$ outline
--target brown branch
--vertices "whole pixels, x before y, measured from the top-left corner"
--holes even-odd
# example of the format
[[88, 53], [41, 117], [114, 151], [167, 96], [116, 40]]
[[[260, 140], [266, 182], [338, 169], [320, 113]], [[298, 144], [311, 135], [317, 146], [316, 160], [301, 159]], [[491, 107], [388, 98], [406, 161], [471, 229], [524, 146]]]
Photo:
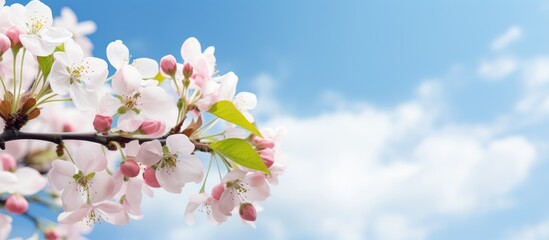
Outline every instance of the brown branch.
[[[140, 138], [118, 135], [119, 134], [104, 135], [93, 133], [32, 133], [24, 132], [14, 129], [5, 129], [3, 133], [0, 134], [0, 149], [5, 150], [5, 143], [14, 140], [38, 140], [50, 142], [57, 144], [61, 144], [65, 140], [77, 140], [91, 142], [100, 144], [112, 150], [117, 148], [111, 142], [116, 142], [124, 147], [126, 143], [128, 143], [134, 140], [138, 140], [140, 144], [146, 142], [154, 140], [159, 140], [164, 146], [167, 136], [168, 135], [157, 138]], [[207, 152], [211, 151], [208, 144], [201, 143], [194, 140], [191, 142], [194, 144], [197, 151]]]

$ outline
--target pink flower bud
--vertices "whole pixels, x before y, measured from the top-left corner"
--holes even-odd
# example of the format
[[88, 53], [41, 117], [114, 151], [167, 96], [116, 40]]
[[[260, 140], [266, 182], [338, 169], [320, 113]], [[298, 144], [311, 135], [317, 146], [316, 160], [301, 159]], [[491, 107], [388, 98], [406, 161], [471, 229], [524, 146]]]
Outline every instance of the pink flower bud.
[[3, 55], [11, 46], [11, 42], [9, 38], [5, 35], [0, 33], [0, 55]]
[[28, 201], [22, 196], [17, 194], [13, 194], [8, 197], [5, 204], [5, 207], [8, 212], [15, 214], [22, 214], [26, 212], [27, 212], [29, 205]]
[[140, 170], [140, 168], [136, 161], [135, 161], [131, 159], [127, 159], [127, 160], [121, 163], [120, 168], [121, 173], [125, 176], [131, 178], [135, 177], [139, 174]]
[[177, 66], [177, 62], [174, 56], [172, 55], [167, 55], [163, 57], [162, 57], [160, 61], [160, 67], [163, 72], [168, 75], [173, 77], [175, 75]]
[[69, 122], [65, 123], [64, 122], [62, 129], [63, 132], [74, 132], [75, 130], [75, 128], [73, 124], [71, 123], [67, 123]]
[[2, 165], [4, 171], [15, 171], [17, 163], [16, 159], [10, 154], [5, 153], [1, 153], [3, 154], [0, 154], [0, 161]]
[[251, 138], [253, 144], [257, 147], [256, 148], [260, 150], [268, 148], [274, 148], [275, 144], [274, 141], [267, 139], [261, 138], [255, 135]]
[[212, 192], [212, 194], [211, 194], [214, 199], [219, 200], [222, 194], [225, 190], [224, 182], [219, 184], [213, 187]]
[[22, 43], [20, 42], [19, 35], [25, 32], [19, 28], [17, 27], [12, 27], [5, 32], [5, 34], [11, 41], [11, 47], [22, 47]]
[[159, 188], [160, 186], [156, 177], [155, 170], [155, 169], [149, 166], [148, 166], [143, 173], [143, 178], [146, 184], [154, 188]]
[[59, 234], [54, 230], [49, 229], [51, 230], [46, 230], [44, 233], [45, 239], [50, 240], [55, 240], [59, 239], [60, 235], [59, 237]]
[[265, 148], [267, 149], [260, 150], [259, 153], [260, 156], [263, 161], [268, 168], [269, 168], [273, 165], [274, 161], [274, 153], [273, 149], [269, 148]]
[[193, 66], [188, 63], [185, 63], [183, 67], [183, 74], [186, 79], [190, 78], [193, 74]]
[[100, 133], [106, 132], [111, 129], [112, 119], [110, 116], [100, 114], [96, 114], [94, 119], [93, 121], [93, 125], [95, 130]]
[[165, 129], [165, 125], [164, 122], [159, 121], [155, 120], [150, 120], [150, 119], [144, 121], [139, 128], [139, 131], [144, 134], [154, 136], [158, 136], [163, 134]]
[[256, 210], [254, 206], [250, 203], [242, 203], [240, 206], [239, 210], [239, 214], [242, 219], [248, 221], [255, 221], [257, 216]]

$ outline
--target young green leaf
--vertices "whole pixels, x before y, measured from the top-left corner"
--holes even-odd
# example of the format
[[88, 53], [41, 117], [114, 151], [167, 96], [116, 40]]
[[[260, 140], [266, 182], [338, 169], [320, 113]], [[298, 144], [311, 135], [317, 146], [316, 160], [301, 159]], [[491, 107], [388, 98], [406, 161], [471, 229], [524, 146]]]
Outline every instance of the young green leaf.
[[54, 60], [53, 54], [46, 56], [40, 56], [38, 57], [38, 61], [40, 68], [44, 75], [44, 78], [47, 78], [51, 70], [52, 65]]
[[209, 112], [218, 117], [232, 123], [237, 125], [249, 131], [258, 136], [262, 136], [258, 129], [254, 125], [248, 121], [245, 117], [234, 105], [231, 101], [223, 100], [216, 103], [210, 108]]
[[210, 144], [210, 148], [214, 150], [217, 153], [223, 156], [244, 167], [264, 172], [270, 174], [269, 170], [260, 157], [256, 150], [246, 141], [242, 139], [234, 138], [227, 138]]

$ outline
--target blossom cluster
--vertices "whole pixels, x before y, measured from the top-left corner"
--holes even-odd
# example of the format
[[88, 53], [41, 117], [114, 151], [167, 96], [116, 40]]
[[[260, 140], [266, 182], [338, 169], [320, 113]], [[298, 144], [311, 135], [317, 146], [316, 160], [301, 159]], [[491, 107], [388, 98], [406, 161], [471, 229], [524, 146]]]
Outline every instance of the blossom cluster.
[[[179, 194], [188, 183], [202, 184], [198, 192], [189, 196], [187, 208], [180, 211], [187, 223], [194, 224], [196, 210], [206, 214], [212, 223], [220, 224], [236, 213], [246, 223], [253, 225], [257, 217], [257, 203], [270, 197], [270, 187], [276, 184], [285, 167], [274, 158], [277, 141], [283, 133], [283, 129], [258, 129], [252, 111], [257, 103], [256, 95], [249, 92], [236, 92], [238, 77], [233, 71], [221, 75], [216, 69], [215, 47], [203, 49], [197, 38], [190, 37], [182, 43], [180, 56], [166, 55], [158, 61], [147, 57], [135, 58], [122, 40], [114, 40], [106, 48], [107, 61], [92, 56], [92, 44], [87, 36], [95, 31], [95, 24], [90, 21], [79, 22], [75, 14], [68, 8], [62, 9], [60, 17], [54, 19], [50, 8], [38, 0], [33, 0], [24, 5], [16, 3], [8, 6], [0, 0], [0, 123], [3, 131], [0, 135], [0, 145], [4, 150], [0, 151], [0, 239], [7, 239], [18, 215], [24, 215], [33, 220], [36, 226], [34, 238], [57, 239], [82, 239], [81, 234], [89, 233], [95, 223], [104, 222], [117, 225], [129, 224], [130, 219], [143, 219], [141, 205], [144, 195], [152, 198], [156, 190]], [[59, 209], [57, 221], [33, 215], [28, 204], [43, 204]]]

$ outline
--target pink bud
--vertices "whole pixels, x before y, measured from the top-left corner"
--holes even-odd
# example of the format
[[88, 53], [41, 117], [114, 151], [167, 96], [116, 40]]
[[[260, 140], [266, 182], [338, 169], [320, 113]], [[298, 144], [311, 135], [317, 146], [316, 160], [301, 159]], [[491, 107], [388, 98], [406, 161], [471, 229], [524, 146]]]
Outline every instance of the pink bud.
[[269, 148], [265, 148], [267, 149], [260, 150], [259, 153], [260, 156], [263, 161], [268, 168], [269, 168], [273, 165], [274, 161], [274, 153], [273, 149]]
[[183, 74], [186, 79], [190, 78], [193, 74], [193, 66], [188, 63], [185, 63], [183, 67]]
[[27, 212], [29, 205], [28, 201], [22, 196], [17, 194], [13, 194], [8, 197], [5, 204], [5, 207], [8, 212], [15, 214], [22, 214], [26, 212]]
[[5, 35], [0, 33], [0, 55], [3, 55], [11, 46], [11, 42], [9, 38]]
[[65, 123], [64, 122], [62, 129], [63, 132], [74, 132], [75, 130], [75, 128], [73, 124], [71, 123], [67, 123], [69, 122]]
[[1, 155], [0, 153], [0, 161], [2, 165], [4, 171], [15, 171], [17, 162], [16, 163], [16, 159], [11, 155], [6, 153], [2, 153]]
[[254, 206], [250, 203], [243, 203], [240, 205], [239, 212], [240, 216], [243, 220], [250, 221], [255, 221], [257, 216], [256, 210]]
[[170, 76], [174, 76], [176, 72], [177, 64], [177, 62], [174, 56], [172, 55], [167, 55], [163, 57], [162, 57], [160, 61], [160, 67], [162, 71], [166, 74]]
[[164, 122], [159, 121], [155, 120], [150, 120], [150, 119], [144, 121], [139, 128], [139, 131], [144, 134], [149, 135], [156, 136], [164, 134], [165, 126]]
[[44, 233], [44, 237], [48, 240], [55, 240], [59, 239], [59, 234], [58, 234], [53, 230], [46, 230]]
[[135, 161], [131, 159], [127, 159], [127, 160], [121, 163], [120, 168], [121, 173], [125, 176], [131, 178], [135, 177], [139, 174], [140, 170], [140, 168], [136, 161]]
[[221, 183], [213, 187], [212, 192], [212, 197], [217, 200], [219, 200], [221, 196], [225, 189], [224, 183]]
[[110, 116], [100, 114], [96, 114], [94, 119], [93, 121], [93, 125], [95, 130], [100, 133], [106, 132], [111, 129], [112, 119]]
[[155, 170], [155, 169], [149, 166], [148, 166], [143, 173], [143, 178], [146, 183], [151, 187], [155, 188], [159, 188], [160, 186], [156, 177]]
[[256, 148], [260, 150], [268, 148], [274, 148], [275, 144], [274, 141], [267, 139], [261, 138], [255, 135], [251, 138], [253, 144], [257, 147]]
[[59, 239], [59, 234], [54, 230], [46, 230], [44, 233], [45, 239], [50, 240], [55, 240]]
[[19, 35], [25, 32], [19, 28], [17, 27], [12, 27], [5, 32], [5, 34], [11, 41], [11, 47], [22, 47], [22, 43], [20, 41]]

